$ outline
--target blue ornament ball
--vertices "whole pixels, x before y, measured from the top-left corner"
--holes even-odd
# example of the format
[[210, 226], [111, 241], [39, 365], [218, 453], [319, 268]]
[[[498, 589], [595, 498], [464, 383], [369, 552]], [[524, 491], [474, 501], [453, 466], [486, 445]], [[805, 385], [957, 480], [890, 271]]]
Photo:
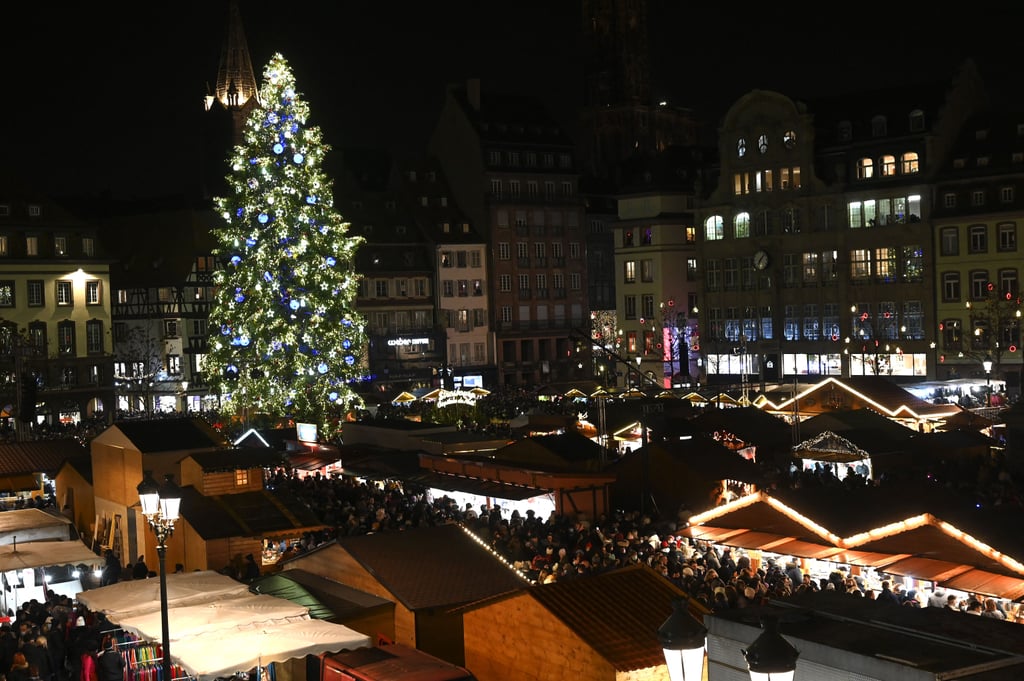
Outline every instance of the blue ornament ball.
[[269, 283], [273, 280], [273, 279], [272, 275], [268, 272], [265, 271], [263, 275], [264, 280]]
[[296, 153], [293, 157], [293, 162], [297, 164], [302, 164], [304, 160], [304, 156], [300, 153]]
[[342, 347], [347, 350], [351, 347], [352, 343], [350, 339], [344, 339], [342, 343]]
[[284, 147], [281, 143], [277, 143], [273, 146], [273, 150], [275, 154], [280, 154], [284, 151]]
[[317, 369], [320, 374], [326, 374], [328, 370], [328, 365], [325, 363], [320, 363], [317, 368]]
[[351, 355], [346, 355], [344, 359], [345, 359], [346, 364], [350, 365], [350, 366], [354, 364], [355, 362], [355, 358]]
[[333, 267], [336, 263], [336, 259], [332, 256], [328, 256], [326, 259], [326, 263], [329, 267]]
[[260, 213], [258, 217], [258, 221], [262, 224], [266, 224], [269, 220], [269, 216], [265, 213]]
[[256, 244], [256, 239], [250, 237], [246, 239], [246, 246], [252, 248], [250, 247], [254, 247]]
[[331, 401], [334, 401], [338, 399], [339, 395], [337, 392], [333, 391], [331, 392], [330, 392], [328, 396]]
[[300, 305], [299, 301], [292, 299], [289, 303], [289, 305], [290, 309], [294, 311], [299, 309]]
[[310, 195], [306, 197], [306, 202], [311, 205], [315, 204], [317, 200], [315, 196]]
[[235, 266], [239, 265], [241, 262], [241, 257], [238, 255], [233, 255], [230, 260], [230, 263]]

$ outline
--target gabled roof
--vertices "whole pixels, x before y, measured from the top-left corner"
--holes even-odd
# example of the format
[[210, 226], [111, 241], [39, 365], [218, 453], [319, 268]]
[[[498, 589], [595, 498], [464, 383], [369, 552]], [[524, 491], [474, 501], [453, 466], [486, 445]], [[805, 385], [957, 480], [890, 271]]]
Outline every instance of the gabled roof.
[[503, 465], [515, 465], [534, 470], [557, 472], [593, 472], [599, 470], [602, 460], [602, 451], [600, 446], [577, 432], [567, 432], [563, 434], [526, 438], [494, 451], [494, 462]]
[[[171, 451], [205, 449], [223, 446], [227, 444], [224, 438], [204, 420], [200, 418], [159, 418], [155, 419], [134, 419], [115, 422], [110, 428], [117, 429], [143, 453], [155, 453]], [[106, 430], [97, 437], [102, 438]]]
[[793, 413], [810, 415], [842, 409], [870, 408], [892, 418], [925, 419], [940, 419], [960, 411], [957, 405], [932, 404], [920, 398], [883, 376], [855, 376], [847, 378], [828, 377], [813, 385], [800, 385], [794, 395], [792, 389], [785, 387], [758, 397], [755, 401], [758, 407], [768, 412]]
[[43, 440], [0, 444], [0, 475], [12, 475], [44, 472], [53, 477], [67, 460], [88, 455], [88, 451], [74, 438], [53, 440]]
[[793, 447], [793, 452], [796, 457], [813, 459], [819, 461], [849, 462], [862, 460], [869, 457], [869, 453], [858, 447], [848, 440], [830, 431], [825, 431], [820, 434]]
[[869, 408], [830, 411], [817, 415], [799, 424], [799, 434], [802, 439], [807, 440], [828, 432], [840, 435], [848, 441], [873, 454], [896, 451], [919, 433]]
[[203, 496], [192, 486], [182, 487], [181, 515], [204, 540], [218, 539], [234, 537], [291, 536], [309, 530], [320, 529], [325, 526], [304, 503], [298, 500], [291, 500], [279, 493], [271, 493], [265, 490], [213, 496]]
[[694, 430], [711, 433], [717, 430], [724, 430], [739, 436], [747, 443], [764, 446], [778, 445], [784, 443], [788, 445], [791, 441], [791, 427], [780, 418], [755, 407], [737, 407], [721, 409], [709, 409], [694, 418]]
[[238, 447], [230, 449], [224, 449], [193, 453], [189, 455], [201, 468], [204, 472], [229, 471], [256, 468], [263, 468], [276, 466], [285, 463], [283, 455], [276, 450], [264, 447]]
[[672, 600], [683, 596], [683, 592], [672, 583], [646, 566], [638, 565], [585, 578], [560, 581], [530, 589], [528, 594], [602, 656], [618, 671], [628, 671], [664, 665], [664, 654], [655, 633], [672, 613]]
[[[451, 607], [527, 588], [528, 582], [458, 525], [449, 524], [440, 526], [408, 529], [403, 531], [343, 537], [315, 551], [345, 551], [368, 571], [409, 610]], [[298, 561], [294, 565], [301, 568], [301, 556], [288, 562]]]

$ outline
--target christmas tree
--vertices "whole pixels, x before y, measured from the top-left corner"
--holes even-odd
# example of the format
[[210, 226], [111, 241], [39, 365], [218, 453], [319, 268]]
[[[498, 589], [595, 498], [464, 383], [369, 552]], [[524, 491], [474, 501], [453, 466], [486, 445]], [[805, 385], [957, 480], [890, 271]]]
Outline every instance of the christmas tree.
[[360, 402], [352, 385], [363, 377], [363, 353], [366, 346], [365, 323], [353, 307], [359, 281], [354, 269], [354, 255], [363, 239], [347, 235], [348, 226], [333, 208], [330, 183], [320, 168], [329, 147], [322, 142], [319, 127], [307, 126], [308, 106], [296, 91], [294, 77], [285, 59], [276, 53], [265, 69], [258, 105], [246, 121], [243, 144], [234, 149], [227, 178], [232, 194], [216, 200], [225, 225], [213, 230], [223, 267], [215, 273], [216, 295], [210, 318], [210, 347], [203, 366], [209, 381], [235, 411], [256, 412], [318, 424], [319, 434], [330, 436], [338, 432], [341, 416]]

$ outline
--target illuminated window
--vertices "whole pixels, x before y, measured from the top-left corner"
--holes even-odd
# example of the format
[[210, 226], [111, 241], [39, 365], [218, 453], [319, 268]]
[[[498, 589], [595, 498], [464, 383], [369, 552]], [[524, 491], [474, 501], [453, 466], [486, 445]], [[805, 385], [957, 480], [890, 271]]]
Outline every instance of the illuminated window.
[[743, 212], [736, 215], [734, 219], [734, 232], [735, 238], [746, 238], [750, 236], [750, 216], [748, 212]]
[[883, 155], [880, 159], [879, 163], [880, 167], [880, 174], [885, 177], [893, 176], [896, 175], [896, 161], [894, 155]]
[[856, 173], [857, 179], [868, 179], [873, 177], [874, 169], [873, 159], [869, 158], [862, 158], [857, 161]]
[[249, 473], [247, 469], [241, 469], [235, 471], [235, 485], [240, 487], [241, 486], [247, 486], [249, 481]]
[[0, 281], [0, 307], [14, 307], [15, 303], [15, 286], [13, 280]]
[[100, 294], [100, 281], [96, 280], [86, 281], [86, 305], [97, 305], [101, 303]]
[[919, 172], [919, 155], [915, 152], [906, 152], [901, 157], [901, 170], [903, 174], [913, 174]]
[[56, 282], [56, 303], [60, 306], [69, 306], [73, 304], [72, 289], [72, 281], [61, 280]]
[[723, 221], [721, 216], [715, 215], [708, 217], [705, 221], [705, 240], [709, 241], [718, 240], [722, 240], [724, 237]]

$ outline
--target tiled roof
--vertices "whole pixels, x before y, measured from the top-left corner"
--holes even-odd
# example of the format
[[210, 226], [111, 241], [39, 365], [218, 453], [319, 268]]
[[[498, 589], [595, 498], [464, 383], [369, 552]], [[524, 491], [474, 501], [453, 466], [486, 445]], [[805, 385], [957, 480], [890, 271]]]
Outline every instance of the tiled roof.
[[338, 538], [336, 545], [329, 545], [320, 550], [344, 550], [364, 567], [409, 610], [450, 607], [492, 597], [526, 588], [529, 584], [456, 524], [410, 529], [400, 531]]
[[789, 425], [778, 417], [754, 407], [737, 407], [722, 409], [708, 409], [694, 419], [694, 429], [709, 433], [720, 429], [724, 429], [739, 436], [745, 441], [757, 445], [767, 446], [784, 442], [788, 445], [791, 441], [791, 430]]
[[0, 475], [8, 475], [44, 472], [51, 476], [56, 474], [65, 461], [88, 454], [87, 450], [76, 440], [70, 438], [57, 440], [45, 440], [4, 444], [0, 445]]
[[260, 468], [277, 466], [284, 463], [284, 458], [281, 452], [267, 447], [238, 447], [238, 448], [215, 450], [193, 453], [189, 456], [206, 472]]
[[495, 451], [493, 459], [497, 465], [515, 465], [536, 470], [559, 472], [596, 472], [600, 467], [602, 459], [601, 447], [588, 438], [575, 432], [568, 432], [564, 434], [526, 438]]
[[566, 580], [532, 588], [528, 593], [609, 662], [618, 671], [636, 670], [665, 664], [664, 654], [656, 635], [657, 630], [672, 613], [672, 600], [684, 595], [674, 584], [648, 567], [639, 565], [581, 579]]
[[142, 453], [151, 453], [182, 450], [206, 449], [227, 445], [226, 441], [208, 423], [198, 418], [159, 418], [157, 419], [137, 419], [119, 421], [110, 426], [118, 428]]
[[304, 503], [263, 490], [205, 497], [192, 486], [182, 487], [181, 515], [204, 540], [235, 537], [272, 536], [289, 536], [309, 530], [319, 529], [324, 526]]

